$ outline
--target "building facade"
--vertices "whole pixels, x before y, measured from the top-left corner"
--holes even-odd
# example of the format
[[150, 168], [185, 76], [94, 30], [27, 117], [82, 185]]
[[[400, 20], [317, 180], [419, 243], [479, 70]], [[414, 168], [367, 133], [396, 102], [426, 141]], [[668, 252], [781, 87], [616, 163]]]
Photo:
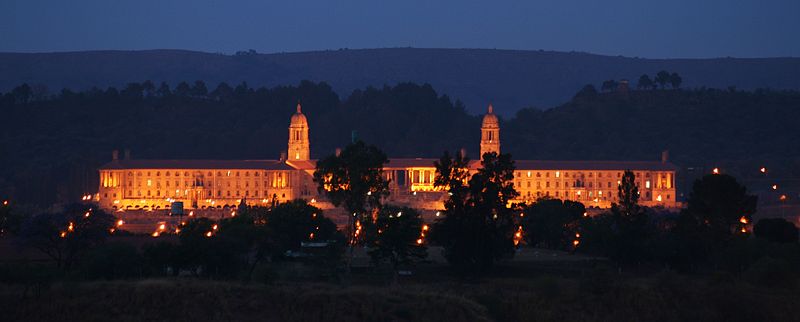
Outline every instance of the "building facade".
[[[99, 168], [100, 178], [98, 192], [93, 198], [104, 208], [112, 211], [169, 209], [172, 202], [181, 201], [187, 209], [214, 209], [236, 206], [244, 200], [248, 205], [264, 205], [296, 199], [305, 199], [322, 208], [332, 208], [318, 193], [313, 178], [316, 160], [310, 159], [309, 125], [299, 103], [290, 119], [288, 149], [280, 160], [145, 160], [131, 159], [128, 153], [122, 158], [114, 151], [112, 161]], [[515, 202], [530, 202], [546, 197], [583, 202], [588, 207], [607, 208], [617, 201], [617, 187], [625, 170], [634, 171], [640, 194], [640, 204], [647, 206], [676, 207], [675, 173], [677, 168], [668, 161], [665, 153], [660, 161], [572, 161], [516, 160], [514, 184], [520, 195]], [[434, 186], [435, 170], [433, 158], [392, 158], [384, 169], [391, 193], [386, 202], [422, 209], [441, 210], [447, 194]], [[480, 156], [488, 152], [500, 152], [500, 126], [498, 118], [490, 104], [481, 126]], [[480, 166], [480, 160], [470, 162], [471, 171], [476, 171]]]

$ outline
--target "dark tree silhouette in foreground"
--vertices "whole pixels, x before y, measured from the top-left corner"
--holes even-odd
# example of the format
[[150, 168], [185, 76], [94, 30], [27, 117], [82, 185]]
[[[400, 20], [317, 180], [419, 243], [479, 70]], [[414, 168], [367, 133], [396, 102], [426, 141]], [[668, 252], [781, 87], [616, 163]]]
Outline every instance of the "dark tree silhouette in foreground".
[[469, 180], [467, 185], [463, 184], [468, 175], [468, 160], [460, 155], [453, 158], [447, 153], [435, 163], [437, 170], [435, 185], [448, 190], [449, 197], [445, 204], [444, 218], [436, 222], [433, 229], [433, 240], [443, 246], [445, 258], [459, 273], [473, 273], [486, 272], [500, 259], [513, 256], [514, 250], [513, 236], [515, 229], [513, 210], [507, 206], [509, 201], [519, 194], [513, 187], [514, 162], [509, 154], [496, 154], [495, 152], [483, 154], [482, 166]]
[[648, 90], [653, 88], [654, 84], [653, 82], [647, 74], [642, 74], [644, 75], [641, 75], [637, 83], [637, 89], [642, 90]]
[[753, 232], [756, 237], [779, 243], [798, 243], [798, 228], [791, 222], [783, 218], [765, 218], [758, 221], [754, 227]]
[[419, 212], [412, 208], [387, 206], [382, 208], [378, 213], [374, 221], [374, 228], [367, 230], [366, 235], [367, 244], [370, 248], [369, 253], [373, 261], [377, 264], [387, 261], [391, 264], [395, 280], [399, 266], [411, 264], [415, 260], [424, 259], [427, 255], [424, 241], [425, 227]]
[[552, 249], [571, 249], [573, 246], [573, 242], [577, 229], [577, 223], [583, 216], [586, 211], [585, 207], [581, 202], [567, 201], [556, 199], [542, 198], [522, 209], [522, 214], [521, 221], [525, 231], [524, 236], [529, 246], [541, 246]]
[[318, 191], [323, 194], [336, 206], [343, 206], [348, 212], [350, 220], [349, 234], [350, 252], [352, 257], [353, 245], [360, 243], [363, 239], [363, 234], [359, 234], [359, 226], [363, 223], [372, 222], [371, 212], [380, 208], [382, 198], [389, 194], [388, 181], [383, 174], [383, 167], [388, 161], [386, 154], [377, 147], [358, 141], [347, 146], [340, 154], [327, 156], [317, 162], [313, 180], [318, 184]]
[[49, 213], [42, 213], [28, 218], [22, 225], [19, 236], [23, 245], [37, 249], [55, 261], [57, 267], [68, 270], [77, 258], [95, 246], [101, 243], [111, 234], [111, 230], [115, 224], [115, 217], [103, 211], [95, 205], [89, 204], [71, 204], [66, 206], [61, 211]]

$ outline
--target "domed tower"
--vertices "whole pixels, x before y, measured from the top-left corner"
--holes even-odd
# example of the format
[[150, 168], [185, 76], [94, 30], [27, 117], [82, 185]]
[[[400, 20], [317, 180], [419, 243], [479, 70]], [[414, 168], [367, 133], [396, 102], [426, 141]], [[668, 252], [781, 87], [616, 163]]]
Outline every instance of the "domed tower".
[[493, 112], [493, 106], [489, 104], [487, 113], [483, 118], [481, 129], [480, 158], [482, 159], [485, 153], [492, 152], [500, 153], [500, 134], [499, 121], [497, 117]]
[[299, 102], [296, 107], [296, 113], [291, 116], [289, 131], [288, 151], [287, 160], [310, 160], [309, 126], [306, 117], [301, 110], [301, 105]]

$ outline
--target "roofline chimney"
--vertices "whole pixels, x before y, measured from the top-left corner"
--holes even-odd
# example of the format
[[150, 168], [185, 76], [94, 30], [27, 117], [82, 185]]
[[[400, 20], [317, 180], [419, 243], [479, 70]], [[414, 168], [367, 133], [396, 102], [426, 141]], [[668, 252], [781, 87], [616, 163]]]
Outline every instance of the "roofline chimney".
[[669, 161], [669, 150], [663, 150], [661, 156], [661, 162], [664, 163], [668, 163]]
[[112, 161], [118, 161], [119, 159], [119, 151], [115, 149], [115, 150], [112, 151]]
[[124, 160], [130, 160], [131, 158], [131, 153], [130, 149], [126, 148], [124, 151]]

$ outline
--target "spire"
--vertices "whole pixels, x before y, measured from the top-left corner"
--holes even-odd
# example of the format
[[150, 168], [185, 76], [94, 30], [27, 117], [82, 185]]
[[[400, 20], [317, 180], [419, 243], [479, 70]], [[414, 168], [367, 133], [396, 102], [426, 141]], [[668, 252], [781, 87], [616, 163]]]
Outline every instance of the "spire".
[[299, 101], [296, 107], [296, 113], [298, 114], [302, 114], [301, 107], [301, 103], [300, 105]]
[[491, 103], [488, 106], [488, 114], [493, 114], [493, 107]]

